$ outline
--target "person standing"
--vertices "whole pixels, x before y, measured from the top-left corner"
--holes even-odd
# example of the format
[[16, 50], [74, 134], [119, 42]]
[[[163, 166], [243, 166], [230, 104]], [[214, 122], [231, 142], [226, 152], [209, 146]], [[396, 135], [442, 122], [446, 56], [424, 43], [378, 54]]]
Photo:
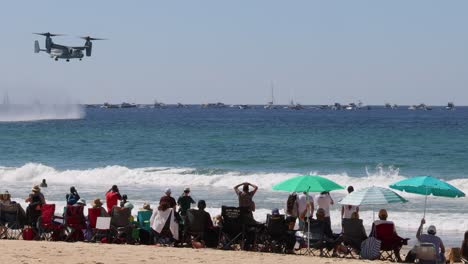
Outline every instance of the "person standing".
[[179, 211], [178, 211], [181, 216], [185, 216], [188, 209], [189, 210], [191, 206], [191, 204], [195, 204], [195, 202], [190, 195], [190, 188], [186, 187], [184, 190], [184, 191], [177, 201], [177, 205], [179, 206]]
[[324, 219], [326, 223], [328, 223], [331, 228], [330, 212], [330, 208], [334, 203], [334, 202], [328, 191], [324, 191], [326, 192], [321, 192], [321, 194], [317, 197], [317, 201], [316, 201], [318, 209], [323, 209], [325, 213]]
[[314, 207], [314, 203], [313, 196], [307, 193], [308, 192], [304, 192], [300, 194], [299, 194], [297, 198], [298, 210], [299, 216], [299, 228], [300, 230], [304, 230], [307, 219], [309, 219], [313, 217]]
[[[253, 201], [253, 197], [258, 189], [258, 187], [257, 186], [247, 182], [245, 182], [235, 186], [234, 189], [238, 197], [239, 203], [239, 207], [243, 207], [248, 208], [249, 212], [253, 219], [253, 214], [251, 213], [255, 211], [255, 204]], [[249, 186], [253, 187], [252, 191], [249, 190]], [[242, 191], [238, 188], [243, 185]]]
[[75, 187], [73, 186], [71, 187], [70, 188], [70, 193], [66, 195], [67, 206], [68, 205], [73, 205], [77, 203], [77, 202], [80, 198], [80, 196], [77, 191]]
[[106, 204], [109, 215], [110, 214], [112, 213], [112, 208], [115, 206], [117, 206], [118, 202], [121, 198], [121, 196], [118, 188], [117, 185], [113, 185], [110, 190], [106, 193], [105, 198], [106, 196]]
[[160, 198], [160, 205], [164, 203], [166, 203], [170, 208], [174, 209], [174, 213], [175, 212], [177, 203], [176, 203], [175, 199], [171, 196], [171, 189], [169, 188], [168, 187], [165, 191], [165, 195]]
[[[359, 208], [358, 206], [348, 205], [342, 205], [341, 216], [342, 219], [351, 219], [351, 217], [354, 212], [359, 213]], [[352, 193], [354, 190], [353, 186], [348, 186], [347, 191], [348, 191], [348, 195]]]

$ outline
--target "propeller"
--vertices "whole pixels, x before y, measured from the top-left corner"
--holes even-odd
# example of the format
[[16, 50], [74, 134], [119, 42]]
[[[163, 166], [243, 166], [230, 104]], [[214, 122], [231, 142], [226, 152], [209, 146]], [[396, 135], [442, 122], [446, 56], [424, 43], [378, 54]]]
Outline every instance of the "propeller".
[[55, 34], [48, 32], [44, 33], [32, 33], [35, 34], [40, 35], [48, 37], [59, 36], [64, 36], [64, 34]]
[[108, 39], [102, 38], [94, 38], [90, 36], [80, 36], [81, 39], [83, 39], [87, 41], [102, 40], [106, 40]]

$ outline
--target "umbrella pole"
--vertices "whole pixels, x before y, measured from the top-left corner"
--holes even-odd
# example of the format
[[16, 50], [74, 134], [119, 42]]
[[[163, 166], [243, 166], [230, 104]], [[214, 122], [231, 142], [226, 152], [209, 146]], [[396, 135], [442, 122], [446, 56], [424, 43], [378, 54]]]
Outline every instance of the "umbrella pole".
[[424, 209], [424, 213], [423, 218], [425, 219], [426, 212], [427, 202], [427, 195], [428, 197], [427, 193], [427, 191], [425, 197]]
[[[307, 240], [308, 252], [310, 255], [310, 217], [307, 216], [308, 214], [309, 209], [307, 207], [310, 203], [309, 199], [308, 190], [306, 193], [306, 201], [307, 201], [306, 205], [306, 215], [305, 215], [307, 218]], [[310, 187], [309, 188], [310, 190]]]

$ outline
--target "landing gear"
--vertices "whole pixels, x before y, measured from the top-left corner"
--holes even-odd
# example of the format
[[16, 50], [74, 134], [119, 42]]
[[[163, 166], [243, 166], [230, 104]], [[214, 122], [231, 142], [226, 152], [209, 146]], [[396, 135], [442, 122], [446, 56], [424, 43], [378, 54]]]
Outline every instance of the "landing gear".
[[55, 61], [58, 61], [58, 58], [56, 56]]
[[68, 62], [71, 60], [67, 59], [65, 60]]
[[80, 61], [82, 61], [81, 57], [79, 60]]

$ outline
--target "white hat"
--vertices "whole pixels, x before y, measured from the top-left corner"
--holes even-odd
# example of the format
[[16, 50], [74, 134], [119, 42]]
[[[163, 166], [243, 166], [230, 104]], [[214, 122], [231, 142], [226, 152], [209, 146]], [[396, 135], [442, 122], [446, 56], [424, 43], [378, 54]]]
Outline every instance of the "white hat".
[[430, 225], [427, 230], [428, 233], [431, 234], [436, 234], [436, 227], [434, 225]]
[[131, 211], [134, 207], [134, 205], [132, 203], [128, 202], [127, 201], [124, 205], [124, 208], [129, 208]]
[[78, 204], [86, 205], [86, 200], [82, 198], [81, 198], [75, 203]]
[[171, 190], [172, 189], [169, 188], [165, 189], [165, 193], [168, 194], [172, 193], [171, 192]]

